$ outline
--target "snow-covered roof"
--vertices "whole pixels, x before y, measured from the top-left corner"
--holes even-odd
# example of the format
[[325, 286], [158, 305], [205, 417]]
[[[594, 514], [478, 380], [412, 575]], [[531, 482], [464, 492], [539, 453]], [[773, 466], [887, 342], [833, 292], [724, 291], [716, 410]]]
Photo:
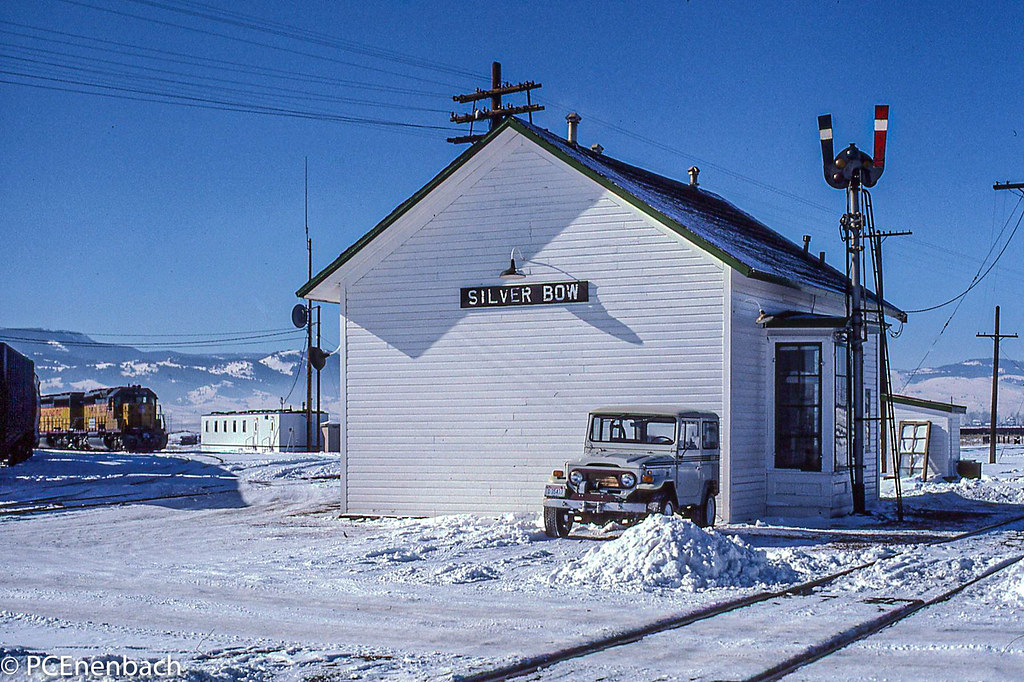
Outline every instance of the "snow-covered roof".
[[[397, 209], [297, 292], [300, 297], [308, 295], [314, 288], [432, 189], [499, 134], [510, 127], [554, 154], [693, 243], [747, 276], [798, 288], [809, 288], [845, 295], [848, 284], [846, 276], [718, 195], [706, 190], [659, 175], [571, 143], [545, 129], [515, 118], [509, 118], [464, 153], [415, 195]], [[906, 315], [888, 303], [886, 311], [904, 321]]]

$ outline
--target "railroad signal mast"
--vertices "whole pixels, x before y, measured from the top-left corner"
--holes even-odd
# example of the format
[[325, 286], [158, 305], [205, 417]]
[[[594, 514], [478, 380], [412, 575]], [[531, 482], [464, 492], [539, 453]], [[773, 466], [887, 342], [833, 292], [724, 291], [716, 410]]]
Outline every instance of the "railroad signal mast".
[[[853, 428], [851, 447], [853, 459], [853, 501], [854, 513], [862, 514], [866, 512], [865, 486], [864, 482], [865, 430], [864, 344], [866, 340], [865, 299], [862, 268], [866, 222], [861, 207], [861, 194], [864, 188], [874, 187], [883, 172], [888, 121], [888, 105], [877, 105], [875, 109], [874, 134], [874, 155], [870, 156], [852, 144], [834, 156], [832, 121], [829, 113], [818, 117], [824, 176], [827, 183], [833, 188], [845, 190], [847, 199], [846, 211], [841, 220], [850, 266], [850, 346], [852, 354], [852, 372]], [[883, 309], [884, 302], [879, 301], [879, 311]], [[899, 470], [894, 473], [898, 482]], [[877, 238], [875, 233], [868, 237]]]
[[[491, 80], [491, 88], [486, 90], [477, 89], [472, 93], [453, 95], [452, 100], [459, 103], [474, 103], [471, 113], [451, 113], [450, 121], [454, 123], [470, 123], [470, 130], [468, 135], [447, 138], [448, 142], [456, 144], [476, 142], [484, 137], [483, 133], [473, 133], [473, 126], [478, 121], [489, 120], [489, 130], [493, 130], [504, 118], [523, 113], [527, 113], [532, 124], [532, 112], [545, 110], [543, 106], [532, 103], [531, 91], [540, 88], [542, 84], [529, 81], [514, 83], [502, 82], [501, 63], [496, 61], [492, 63]], [[502, 105], [502, 96], [526, 92], [527, 105]], [[477, 109], [475, 102], [491, 99], [491, 109]]]

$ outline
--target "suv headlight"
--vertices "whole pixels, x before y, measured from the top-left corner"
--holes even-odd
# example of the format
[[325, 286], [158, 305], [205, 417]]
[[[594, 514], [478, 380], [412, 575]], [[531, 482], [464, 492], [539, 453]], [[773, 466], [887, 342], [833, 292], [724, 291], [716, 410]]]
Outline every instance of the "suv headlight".
[[632, 488], [636, 483], [636, 476], [632, 473], [627, 472], [621, 476], [620, 481], [621, 485], [626, 488]]
[[579, 486], [583, 482], [584, 478], [583, 474], [579, 470], [575, 470], [570, 472], [569, 479], [570, 483], [574, 486]]

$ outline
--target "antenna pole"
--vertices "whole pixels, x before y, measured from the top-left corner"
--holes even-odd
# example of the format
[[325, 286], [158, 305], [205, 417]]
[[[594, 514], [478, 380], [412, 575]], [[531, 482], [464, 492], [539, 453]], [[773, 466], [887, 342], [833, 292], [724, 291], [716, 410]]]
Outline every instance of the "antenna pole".
[[999, 351], [1000, 340], [1004, 338], [1017, 338], [1017, 334], [1000, 334], [1000, 306], [995, 306], [994, 334], [977, 333], [977, 337], [992, 338], [994, 343], [993, 362], [993, 373], [991, 393], [990, 434], [989, 463], [996, 464], [997, 417]]
[[[306, 426], [306, 450], [309, 451], [312, 440], [312, 365], [311, 361], [312, 333], [312, 300], [307, 300], [307, 323], [306, 328], [307, 334], [306, 357]], [[308, 261], [308, 281], [312, 279], [312, 243], [309, 236], [308, 219], [308, 157], [305, 157], [304, 166], [304, 216]]]

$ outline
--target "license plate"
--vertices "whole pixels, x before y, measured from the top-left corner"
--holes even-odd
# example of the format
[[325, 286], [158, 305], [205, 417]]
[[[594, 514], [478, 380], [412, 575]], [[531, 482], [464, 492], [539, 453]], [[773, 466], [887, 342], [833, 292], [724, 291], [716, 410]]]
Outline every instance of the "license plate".
[[545, 491], [545, 497], [556, 498], [565, 498], [565, 487], [561, 485], [551, 484], [546, 486]]

